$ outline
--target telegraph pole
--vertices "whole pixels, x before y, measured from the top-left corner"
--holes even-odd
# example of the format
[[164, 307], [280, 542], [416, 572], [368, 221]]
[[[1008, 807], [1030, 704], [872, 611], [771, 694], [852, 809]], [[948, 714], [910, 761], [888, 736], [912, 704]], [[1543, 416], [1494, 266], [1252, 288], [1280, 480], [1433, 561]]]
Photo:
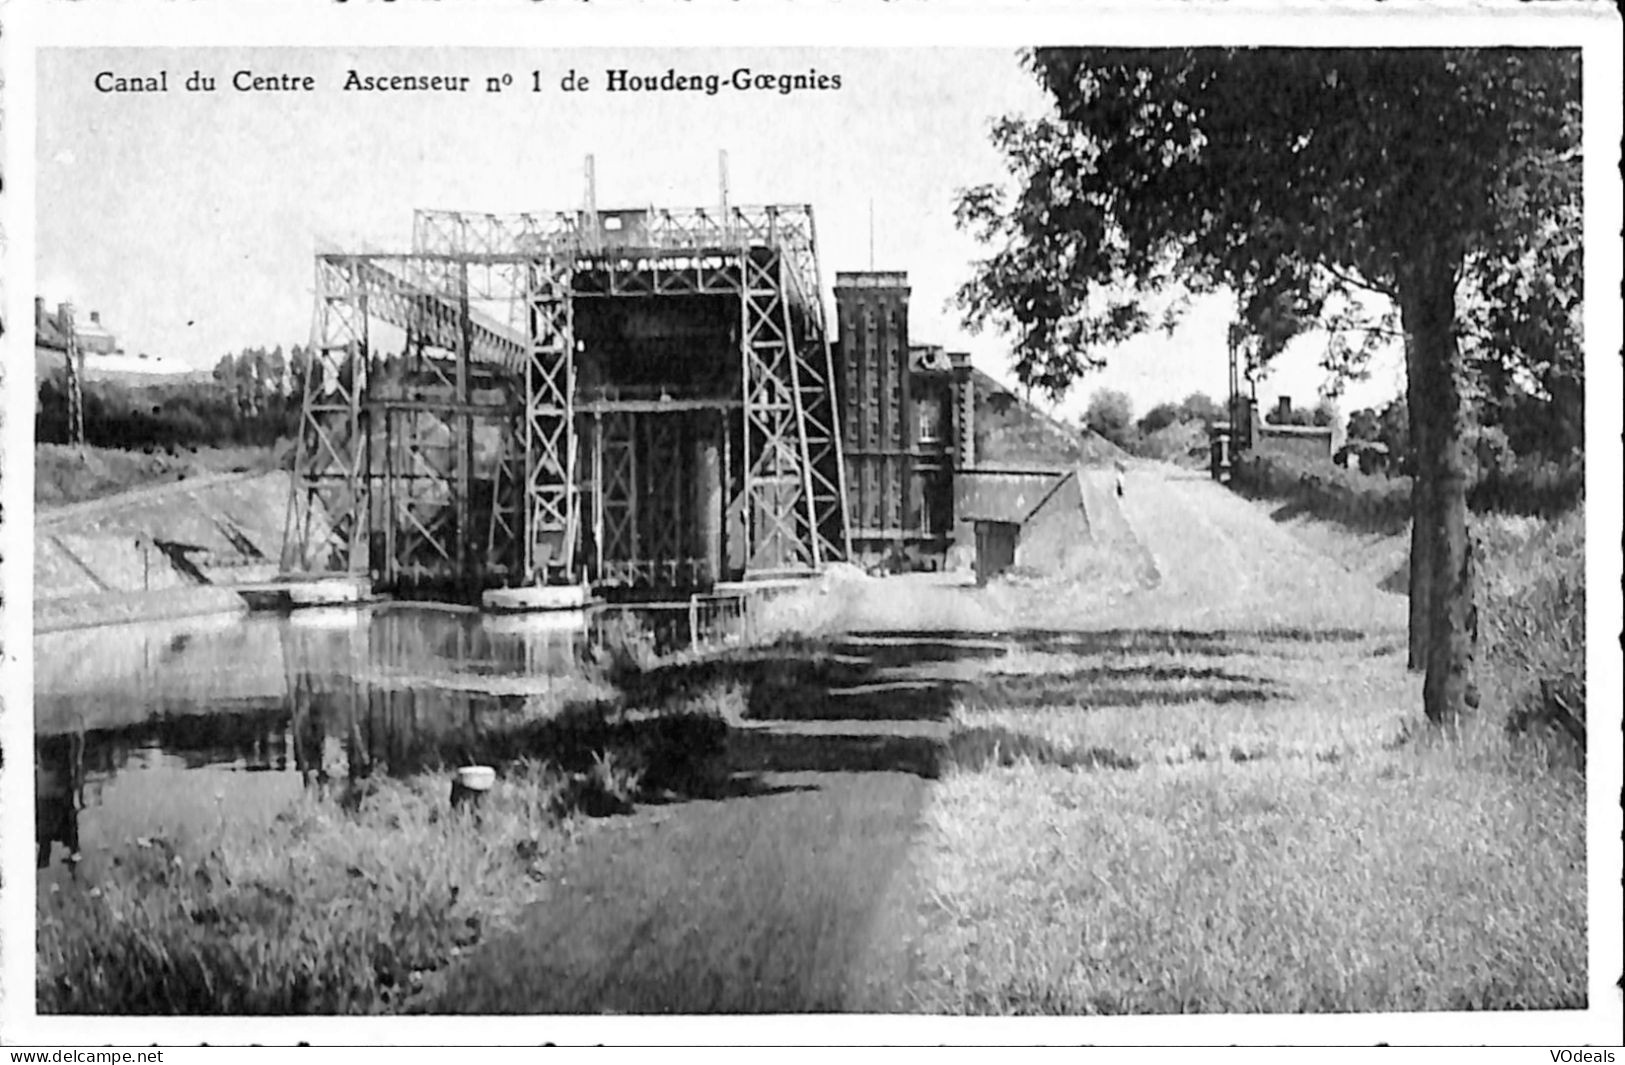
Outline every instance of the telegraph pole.
[[68, 305], [61, 310], [62, 327], [66, 338], [66, 375], [68, 411], [68, 444], [83, 451], [86, 445], [82, 387], [83, 365], [83, 352], [80, 346], [72, 306]]

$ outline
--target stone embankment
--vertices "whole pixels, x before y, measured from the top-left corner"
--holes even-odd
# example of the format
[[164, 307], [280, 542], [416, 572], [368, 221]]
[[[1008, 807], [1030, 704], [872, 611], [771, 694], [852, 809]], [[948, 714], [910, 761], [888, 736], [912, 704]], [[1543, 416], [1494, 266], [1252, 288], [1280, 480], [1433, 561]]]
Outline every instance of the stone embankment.
[[240, 608], [241, 603], [232, 586], [269, 579], [276, 573], [289, 487], [286, 472], [227, 474], [138, 489], [102, 499], [39, 510], [35, 521], [34, 612], [36, 632], [118, 621], [135, 621]]

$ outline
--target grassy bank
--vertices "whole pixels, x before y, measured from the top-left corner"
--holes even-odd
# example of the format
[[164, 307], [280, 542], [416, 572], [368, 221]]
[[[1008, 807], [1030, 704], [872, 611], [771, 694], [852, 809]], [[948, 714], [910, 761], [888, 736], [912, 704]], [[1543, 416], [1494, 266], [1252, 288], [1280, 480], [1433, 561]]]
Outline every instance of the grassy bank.
[[1478, 592], [1480, 605], [1480, 682], [1490, 706], [1499, 708], [1511, 726], [1519, 729], [1538, 721], [1550, 724], [1549, 697], [1559, 700], [1583, 722], [1586, 710], [1586, 592], [1584, 511], [1580, 508], [1554, 521], [1501, 516], [1487, 517], [1475, 524], [1474, 532], [1481, 551]]
[[244, 610], [244, 600], [233, 590], [216, 586], [202, 586], [151, 592], [104, 593], [66, 598], [35, 598], [33, 631], [36, 635], [94, 626], [153, 622], [201, 615], [236, 612]]
[[133, 489], [223, 473], [269, 472], [284, 462], [292, 442], [285, 441], [276, 448], [248, 446], [141, 451], [94, 447], [81, 449], [59, 444], [38, 444], [35, 449], [35, 505], [45, 508], [99, 499]]
[[1366, 474], [1325, 463], [1283, 457], [1248, 454], [1237, 459], [1233, 467], [1231, 487], [1248, 498], [1281, 504], [1278, 517], [1306, 516], [1341, 524], [1355, 531], [1396, 535], [1407, 527], [1410, 516], [1410, 478]]
[[[1022, 639], [954, 697], [948, 762], [934, 791], [921, 850], [920, 977], [911, 990], [912, 1009], [977, 1013], [1327, 1012], [1582, 1008], [1588, 999], [1584, 763], [1560, 733], [1509, 735], [1503, 723], [1543, 676], [1583, 678], [1583, 513], [1549, 521], [1479, 515], [1482, 714], [1450, 736], [1422, 724], [1420, 677], [1405, 670], [1406, 634], [1394, 597], [1351, 595], [1355, 584], [1374, 588], [1404, 556], [1403, 530], [1378, 531], [1389, 500], [1345, 494], [1330, 512], [1272, 498], [1251, 521], [1191, 486], [1188, 513], [1169, 508], [1165, 525], [1191, 525], [1193, 512], [1215, 523], [1203, 538], [1184, 537], [1141, 520], [1176, 585], [1221, 566], [1226, 586], [1248, 585], [1247, 615], [1220, 631], [1196, 625], [1171, 627], [1153, 595], [1131, 627]], [[1082, 618], [1108, 605], [1074, 593], [1070, 606]], [[1285, 625], [1328, 597], [1325, 619]], [[1313, 550], [1285, 551], [1283, 529]]]
[[[1289, 515], [1301, 514], [1339, 523], [1361, 532], [1397, 533], [1406, 527], [1410, 516], [1411, 478], [1367, 473], [1296, 457], [1246, 454], [1234, 464], [1232, 487], [1247, 497], [1281, 503]], [[1523, 458], [1487, 468], [1471, 460], [1468, 502], [1474, 513], [1534, 517], [1554, 520], [1583, 505], [1585, 477], [1582, 455], [1559, 461]]]
[[448, 771], [395, 780], [340, 781], [329, 790], [311, 788], [264, 833], [227, 823], [188, 839], [130, 839], [115, 851], [104, 879], [41, 892], [38, 907], [37, 1007], [43, 1012], [138, 1014], [374, 1013], [403, 1010], [433, 991], [447, 967], [544, 893], [561, 857], [593, 830], [582, 817], [624, 812], [639, 800], [707, 790], [726, 730], [727, 692], [687, 693], [663, 706], [583, 705], [557, 717], [523, 723], [505, 734], [484, 736], [477, 755], [500, 766], [499, 784], [476, 810], [450, 807]]
[[1160, 642], [1122, 633], [1010, 656], [956, 702], [951, 763], [934, 793], [921, 860], [928, 901], [921, 922], [921, 979], [913, 990], [913, 1008], [937, 1013], [1099, 1013], [1390, 1011], [1582, 1007], [1586, 1000], [1584, 779], [1485, 726], [1452, 741], [1412, 730], [1419, 694], [1394, 633], [1348, 634], [1337, 638], [1259, 633], [1210, 638], [1174, 635]]
[[[1476, 547], [1480, 640], [1478, 662], [1486, 715], [1519, 728], [1551, 717], [1547, 699], [1553, 694], [1583, 722], [1586, 703], [1583, 461], [1560, 467], [1527, 465], [1477, 482], [1470, 531]], [[1278, 505], [1273, 517], [1295, 525], [1295, 531], [1351, 568], [1369, 561], [1394, 571], [1379, 577], [1390, 590], [1404, 593], [1408, 552], [1410, 479], [1371, 475], [1334, 467], [1273, 458], [1249, 457], [1238, 463], [1235, 486], [1243, 495]]]

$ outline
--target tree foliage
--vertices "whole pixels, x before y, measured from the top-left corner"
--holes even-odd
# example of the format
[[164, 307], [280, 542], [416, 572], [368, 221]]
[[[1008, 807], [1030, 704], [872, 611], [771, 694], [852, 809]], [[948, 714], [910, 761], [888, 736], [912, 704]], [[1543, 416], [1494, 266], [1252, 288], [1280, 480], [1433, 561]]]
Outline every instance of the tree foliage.
[[1131, 442], [1134, 424], [1132, 399], [1124, 392], [1108, 389], [1099, 389], [1092, 395], [1084, 416], [1085, 426], [1121, 447]]
[[1576, 314], [1579, 298], [1579, 64], [1573, 53], [1550, 50], [1187, 50], [1043, 49], [1027, 62], [1057, 105], [1055, 113], [1039, 119], [1003, 118], [992, 132], [1021, 188], [1012, 199], [994, 184], [965, 190], [957, 206], [958, 221], [996, 249], [958, 294], [971, 324], [995, 323], [1015, 333], [1017, 375], [1037, 387], [1062, 391], [1086, 370], [1105, 364], [1102, 349], [1164, 323], [1155, 310], [1181, 293], [1234, 289], [1262, 363], [1305, 330], [1328, 321], [1352, 328], [1356, 320], [1342, 303], [1363, 290], [1393, 298], [1422, 267], [1451, 267], [1451, 280], [1469, 280], [1489, 297], [1474, 329], [1504, 353], [1529, 347], [1504, 326], [1517, 317], [1542, 337], [1561, 327], [1557, 349], [1577, 352], [1577, 319], [1556, 321], [1535, 302]]
[[1178, 403], [1165, 402], [1157, 404], [1140, 417], [1135, 424], [1141, 436], [1148, 436], [1176, 424], [1188, 424], [1207, 427], [1224, 415], [1222, 409], [1211, 397], [1201, 392], [1192, 392]]
[[1188, 394], [1179, 406], [1179, 420], [1200, 423], [1205, 426], [1210, 425], [1225, 415], [1223, 408], [1213, 399], [1205, 393], [1199, 391]]
[[[958, 295], [968, 323], [996, 325], [1013, 335], [1015, 370], [1021, 380], [1056, 394], [1104, 360], [1103, 349], [1167, 321], [1183, 296], [1226, 289], [1234, 293], [1251, 338], [1250, 362], [1261, 365], [1314, 322], [1335, 318], [1368, 291], [1389, 300], [1406, 341], [1411, 430], [1419, 460], [1412, 553], [1412, 661], [1427, 668], [1424, 701], [1430, 719], [1447, 722], [1476, 701], [1471, 682], [1473, 651], [1472, 562], [1466, 531], [1465, 433], [1469, 422], [1469, 358], [1513, 352], [1531, 366], [1576, 366], [1579, 283], [1579, 63], [1576, 53], [1552, 50], [1041, 49], [1026, 60], [1055, 106], [1046, 117], [1001, 119], [992, 134], [1017, 182], [1013, 198], [994, 185], [964, 191], [956, 218], [992, 249]], [[1473, 327], [1457, 310], [1462, 292], [1481, 295], [1483, 326]], [[1533, 321], [1532, 332], [1557, 338], [1545, 350], [1507, 326], [1513, 317]], [[1361, 353], [1351, 346], [1342, 357], [1357, 373]], [[1485, 338], [1464, 356], [1462, 335]]]
[[[303, 383], [309, 361], [306, 352], [296, 345], [288, 357], [279, 349], [255, 348], [221, 358], [209, 380], [160, 381], [138, 385], [92, 380], [83, 384], [87, 441], [94, 446], [137, 450], [236, 445], [267, 445], [296, 432]], [[39, 386], [35, 436], [42, 442], [67, 443], [67, 389], [62, 374], [47, 377]]]
[[1182, 412], [1177, 405], [1170, 403], [1161, 403], [1152, 408], [1140, 418], [1137, 424], [1141, 435], [1149, 435], [1182, 420]]

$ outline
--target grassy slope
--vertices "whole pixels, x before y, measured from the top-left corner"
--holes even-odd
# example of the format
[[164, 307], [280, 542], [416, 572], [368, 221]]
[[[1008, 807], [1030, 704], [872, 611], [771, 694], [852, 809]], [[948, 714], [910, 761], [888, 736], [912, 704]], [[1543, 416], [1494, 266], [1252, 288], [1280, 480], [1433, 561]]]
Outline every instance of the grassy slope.
[[[1550, 519], [1490, 512], [1472, 513], [1469, 518], [1476, 559], [1477, 602], [1480, 612], [1479, 682], [1485, 694], [1484, 713], [1502, 720], [1539, 710], [1541, 682], [1548, 683], [1583, 720], [1585, 708], [1585, 628], [1584, 502]], [[1409, 481], [1298, 463], [1254, 461], [1238, 467], [1237, 489], [1268, 507], [1274, 520], [1348, 570], [1393, 593], [1404, 594], [1408, 583], [1409, 527]]]
[[42, 508], [103, 498], [135, 488], [167, 483], [204, 475], [235, 472], [262, 472], [276, 469], [287, 444], [275, 448], [206, 448], [172, 454], [90, 448], [81, 451], [64, 445], [41, 444], [35, 448], [35, 503]]
[[534, 715], [482, 733], [479, 758], [501, 767], [501, 781], [476, 811], [447, 809], [449, 772], [435, 770], [404, 779], [363, 778], [312, 785], [267, 827], [225, 822], [174, 838], [130, 839], [92, 857], [73, 884], [42, 888], [38, 901], [38, 990], [40, 1011], [74, 1013], [363, 1013], [405, 1010], [434, 992], [447, 967], [469, 948], [510, 926], [527, 903], [543, 896], [563, 857], [605, 825], [579, 816], [624, 809], [641, 788], [700, 787], [700, 769], [719, 754], [718, 704], [681, 695], [662, 712], [623, 715], [586, 700], [568, 718]]
[[1493, 721], [1449, 740], [1418, 729], [1419, 682], [1404, 670], [1402, 599], [1384, 594], [1246, 512], [1248, 505], [1207, 485], [1164, 496], [1130, 480], [1129, 518], [1157, 559], [1164, 583], [1154, 592], [1113, 601], [1087, 587], [1070, 589], [1072, 611], [1106, 630], [1030, 638], [955, 700], [952, 768], [934, 791], [919, 861], [927, 906], [916, 931], [921, 961], [912, 1004], [930, 1011], [1006, 1013], [1340, 1011], [1583, 1006], [1586, 996], [1584, 775], [1534, 744], [1509, 744]]
[[1121, 457], [1123, 452], [1095, 433], [1082, 433], [1051, 418], [1035, 407], [1023, 402], [1011, 390], [980, 371], [972, 371], [976, 397], [975, 432], [977, 465], [1043, 466], [1102, 465]]

